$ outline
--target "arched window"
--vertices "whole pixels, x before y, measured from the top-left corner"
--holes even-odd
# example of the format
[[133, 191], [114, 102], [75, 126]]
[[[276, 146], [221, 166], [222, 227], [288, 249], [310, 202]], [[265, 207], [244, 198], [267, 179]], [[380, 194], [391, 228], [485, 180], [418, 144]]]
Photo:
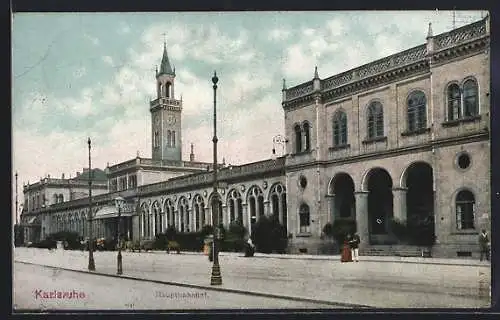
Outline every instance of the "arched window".
[[378, 137], [384, 137], [383, 109], [381, 102], [375, 101], [369, 104], [368, 111], [368, 126], [367, 130], [368, 134], [368, 138], [371, 139]]
[[461, 118], [461, 100], [460, 89], [458, 85], [456, 84], [452, 84], [448, 86], [447, 94], [448, 110], [448, 119], [449, 121], [454, 120]]
[[467, 117], [471, 117], [477, 115], [479, 111], [478, 104], [478, 89], [476, 81], [472, 79], [470, 79], [465, 82], [463, 86], [464, 116]]
[[298, 153], [302, 151], [302, 134], [301, 130], [300, 125], [296, 124], [294, 128], [295, 136], [295, 152]]
[[408, 99], [407, 103], [408, 109], [408, 131], [413, 132], [411, 131], [416, 131], [420, 129], [424, 129], [426, 126], [426, 97], [423, 91], [416, 91], [411, 93]]
[[306, 233], [310, 231], [310, 214], [309, 207], [308, 205], [303, 203], [300, 207], [299, 213], [300, 229], [300, 233]]
[[166, 91], [165, 89], [166, 97], [169, 98], [170, 98], [171, 94], [170, 95], [171, 91], [171, 84], [172, 83], [168, 82], [166, 84]]
[[58, 203], [58, 196], [59, 195], [55, 194], [53, 196], [53, 201], [54, 205], [56, 203]]
[[309, 151], [310, 149], [310, 126], [308, 122], [306, 122], [303, 124], [304, 140], [304, 149], [305, 151]]
[[461, 230], [468, 229], [474, 229], [474, 219], [475, 213], [474, 215], [475, 200], [474, 196], [471, 191], [466, 190], [462, 190], [457, 194], [456, 199], [456, 215], [457, 229]]
[[167, 133], [167, 147], [171, 147], [171, 139], [172, 139], [171, 137], [172, 135], [170, 130], [168, 130]]
[[160, 146], [159, 136], [159, 132], [157, 131], [155, 131], [154, 134], [154, 147], [157, 148]]
[[337, 111], [334, 116], [333, 121], [333, 130], [334, 146], [339, 146], [347, 144], [347, 117], [344, 111]]

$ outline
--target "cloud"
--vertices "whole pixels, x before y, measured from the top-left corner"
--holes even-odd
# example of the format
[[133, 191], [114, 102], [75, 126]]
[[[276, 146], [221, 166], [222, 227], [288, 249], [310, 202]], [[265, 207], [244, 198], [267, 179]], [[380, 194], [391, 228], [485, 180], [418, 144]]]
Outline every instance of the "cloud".
[[84, 34], [85, 38], [89, 40], [92, 44], [97, 46], [98, 45], [100, 44], [100, 40], [97, 38], [87, 34]]
[[103, 56], [102, 59], [105, 63], [111, 66], [115, 65], [114, 64], [112, 57], [108, 56]]
[[77, 79], [82, 77], [86, 75], [86, 68], [84, 67], [80, 67], [76, 69], [73, 74], [74, 78], [76, 78]]
[[275, 28], [269, 32], [268, 39], [268, 40], [272, 41], [281, 40], [286, 40], [291, 34], [291, 32], [289, 30], [280, 28]]

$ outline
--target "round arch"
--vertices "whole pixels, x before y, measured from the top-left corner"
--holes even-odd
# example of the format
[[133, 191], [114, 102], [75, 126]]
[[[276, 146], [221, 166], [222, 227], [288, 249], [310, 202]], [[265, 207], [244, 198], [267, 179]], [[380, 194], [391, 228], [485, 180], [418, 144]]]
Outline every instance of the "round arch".
[[413, 162], [412, 162], [407, 166], [404, 168], [400, 175], [399, 180], [398, 178], [399, 187], [403, 188], [407, 188], [407, 184], [408, 172], [415, 168], [417, 166], [421, 165], [425, 165], [431, 168], [432, 171], [432, 166], [427, 162], [422, 160], [418, 160]]

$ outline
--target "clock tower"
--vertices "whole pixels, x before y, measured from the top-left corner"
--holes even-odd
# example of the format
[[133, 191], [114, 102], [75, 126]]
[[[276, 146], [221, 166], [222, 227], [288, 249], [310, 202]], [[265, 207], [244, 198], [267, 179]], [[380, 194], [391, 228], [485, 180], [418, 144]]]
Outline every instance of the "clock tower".
[[170, 64], [165, 43], [160, 67], [160, 71], [156, 70], [156, 84], [157, 98], [150, 102], [150, 108], [152, 123], [152, 160], [181, 160], [182, 151], [181, 124], [182, 100], [176, 100], [174, 93], [175, 71]]

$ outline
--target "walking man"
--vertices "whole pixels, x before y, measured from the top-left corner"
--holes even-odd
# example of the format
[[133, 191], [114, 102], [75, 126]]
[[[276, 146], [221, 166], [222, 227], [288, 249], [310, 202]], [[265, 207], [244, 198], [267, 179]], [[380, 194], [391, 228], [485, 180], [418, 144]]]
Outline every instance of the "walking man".
[[482, 231], [479, 236], [480, 256], [480, 261], [483, 261], [483, 257], [485, 257], [488, 262], [489, 260], [489, 238], [487, 233], [485, 229], [482, 229]]
[[358, 234], [356, 232], [351, 238], [349, 241], [349, 243], [351, 250], [352, 259], [357, 262], [359, 262], [359, 250], [360, 238]]

